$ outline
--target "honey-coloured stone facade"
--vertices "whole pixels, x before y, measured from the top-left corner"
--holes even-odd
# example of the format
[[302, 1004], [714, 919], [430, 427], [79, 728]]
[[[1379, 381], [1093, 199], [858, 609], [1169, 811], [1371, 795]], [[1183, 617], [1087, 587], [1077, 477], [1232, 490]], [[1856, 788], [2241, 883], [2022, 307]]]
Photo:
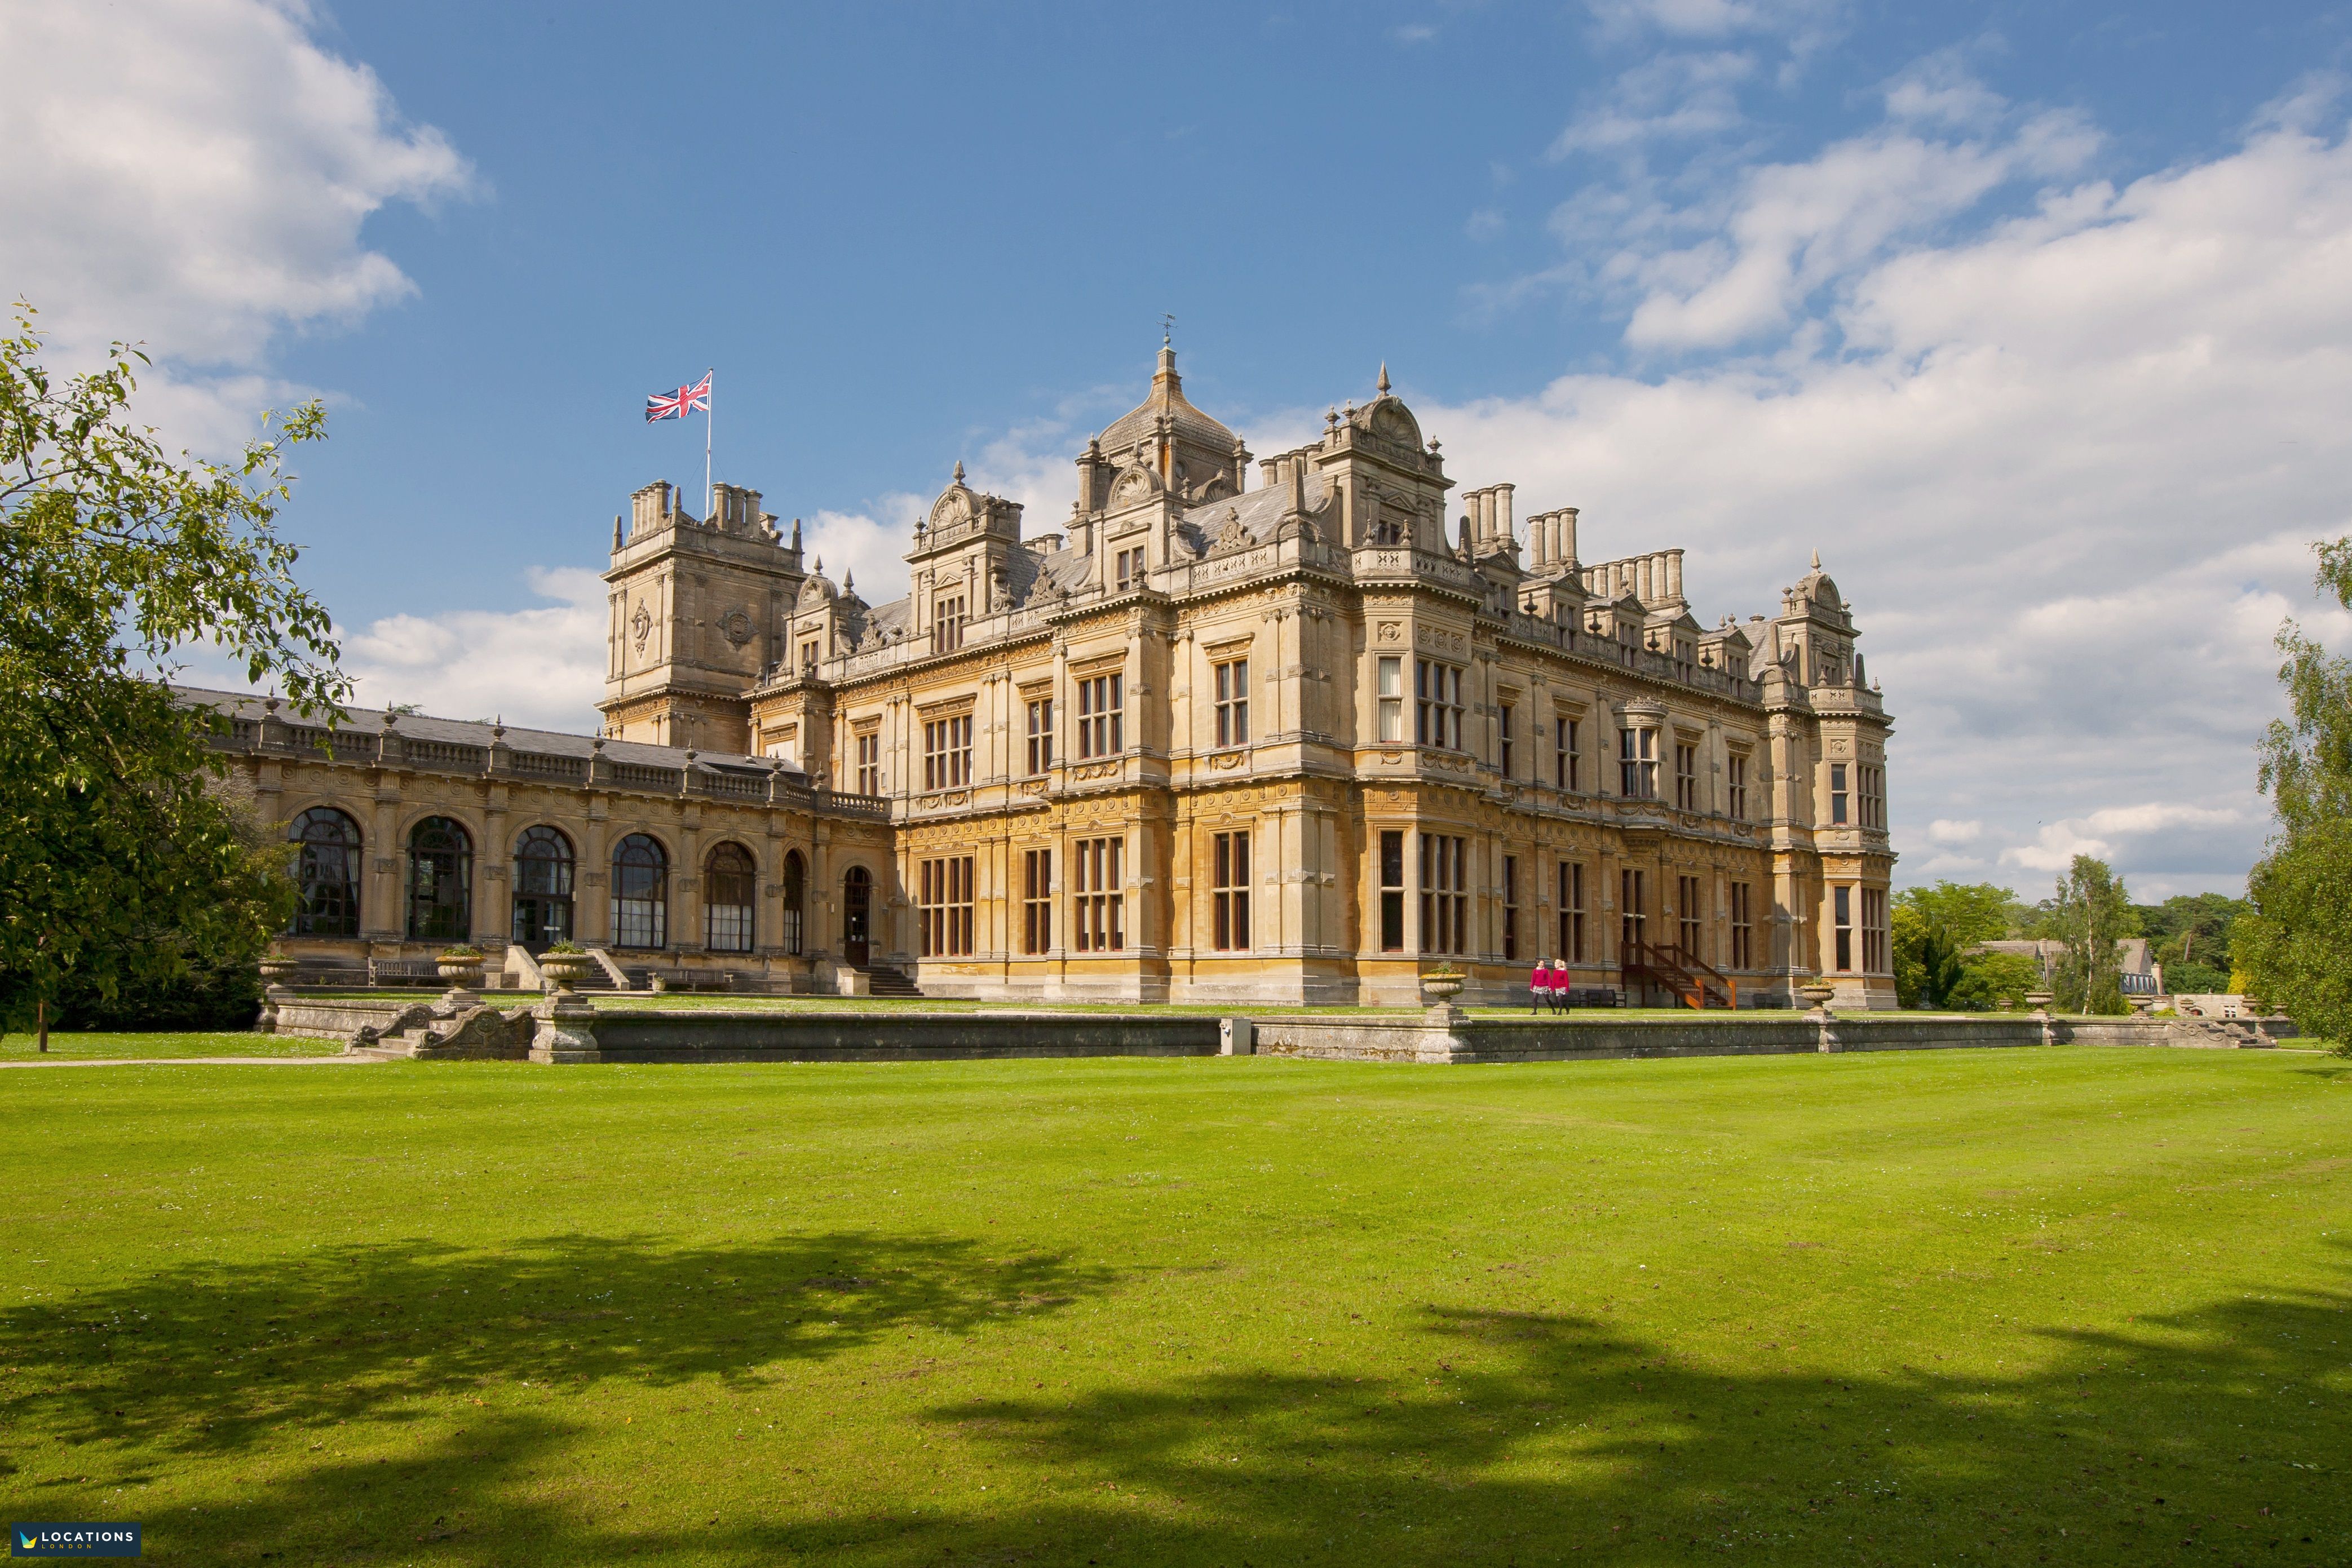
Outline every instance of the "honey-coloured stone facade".
[[1072, 510], [1058, 529], [1027, 530], [1020, 506], [952, 477], [911, 532], [908, 594], [880, 605], [830, 580], [751, 490], [719, 484], [697, 517], [667, 483], [646, 486], [613, 526], [604, 733], [590, 737], [398, 715], [348, 714], [333, 733], [246, 695], [189, 694], [223, 713], [235, 786], [283, 833], [312, 832], [310, 900], [286, 949], [318, 961], [417, 963], [451, 940], [535, 951], [558, 929], [622, 967], [824, 990], [896, 967], [930, 994], [1004, 998], [1419, 1004], [1425, 972], [1453, 967], [1469, 1000], [1523, 999], [1533, 967], [1563, 967], [1575, 992], [1693, 1005], [1781, 1003], [1820, 976], [1843, 1007], [1890, 1007], [1885, 708], [1865, 675], [1852, 613], [1816, 559], [1769, 615], [1702, 624], [1685, 601], [1681, 549], [1585, 563], [1572, 506], [1516, 518], [1509, 482], [1463, 493], [1383, 371], [1370, 402], [1332, 411], [1319, 440], [1263, 460], [1188, 398], [1166, 346], [1146, 399], [1078, 454]]
[[1890, 1006], [1885, 708], [1864, 673], [1852, 615], [1816, 559], [1771, 615], [1704, 625], [1689, 612], [1678, 549], [1586, 564], [1568, 506], [1515, 521], [1512, 484], [1466, 491], [1451, 533], [1443, 459], [1382, 373], [1370, 401], [1331, 413], [1320, 441], [1255, 463], [1239, 438], [1189, 402], [1165, 346], [1148, 396], [1079, 454], [1073, 509], [1058, 530], [1026, 532], [1020, 506], [953, 477], [912, 531], [908, 595], [879, 605], [809, 568], [751, 492], [716, 486], [711, 521], [686, 515], [665, 485], [641, 491], [610, 567], [614, 659], [604, 711], [614, 737], [754, 753], [802, 770], [814, 786], [888, 801], [893, 874], [874, 915], [871, 960], [903, 965], [929, 994], [1087, 999], [1418, 1003], [1422, 972], [1445, 962], [1467, 974], [1469, 1000], [1522, 994], [1534, 963], [1565, 964], [1577, 988], [1715, 1004], [1787, 1000], [1794, 981], [1822, 976], [1845, 1007]]

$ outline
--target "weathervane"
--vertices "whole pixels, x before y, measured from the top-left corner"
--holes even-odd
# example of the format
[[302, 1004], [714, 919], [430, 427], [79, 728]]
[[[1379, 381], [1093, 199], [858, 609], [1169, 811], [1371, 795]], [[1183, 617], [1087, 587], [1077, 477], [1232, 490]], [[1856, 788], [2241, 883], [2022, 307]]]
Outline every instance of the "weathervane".
[[1163, 346], [1172, 346], [1172, 329], [1174, 319], [1171, 313], [1161, 312], [1163, 327]]

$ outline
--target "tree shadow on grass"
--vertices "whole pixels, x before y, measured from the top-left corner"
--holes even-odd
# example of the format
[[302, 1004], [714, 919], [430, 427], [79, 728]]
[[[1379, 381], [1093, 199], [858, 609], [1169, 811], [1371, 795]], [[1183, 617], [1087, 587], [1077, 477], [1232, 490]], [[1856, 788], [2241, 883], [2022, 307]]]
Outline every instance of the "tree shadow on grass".
[[1420, 1326], [1428, 1353], [1416, 1375], [1392, 1382], [1234, 1371], [1097, 1393], [1066, 1404], [989, 1401], [932, 1413], [1056, 1484], [1057, 1495], [1019, 1518], [952, 1515], [926, 1525], [895, 1517], [845, 1542], [837, 1526], [772, 1531], [757, 1543], [774, 1557], [891, 1565], [982, 1560], [1160, 1564], [1666, 1563], [1719, 1559], [1801, 1563], [2340, 1563], [2352, 1559], [2352, 1496], [2340, 1469], [2352, 1423], [2330, 1385], [2347, 1361], [2348, 1296], [2318, 1293], [2217, 1305], [2119, 1334], [2054, 1333], [2048, 1369], [2019, 1376], [1948, 1375], [1917, 1366], [1883, 1376], [1739, 1375], [1692, 1365], [1607, 1324], [1549, 1314], [1429, 1311]]
[[[1945, 1372], [1935, 1363], [1834, 1379], [1696, 1364], [1612, 1323], [1559, 1314], [1426, 1310], [1400, 1325], [1417, 1350], [1408, 1372], [1363, 1381], [1294, 1367], [1129, 1379], [1070, 1395], [939, 1406], [921, 1418], [990, 1465], [992, 1493], [920, 1502], [888, 1478], [848, 1518], [790, 1502], [786, 1470], [811, 1457], [698, 1433], [678, 1444], [668, 1479], [693, 1499], [746, 1480], [771, 1500], [752, 1517], [631, 1519], [612, 1466], [663, 1467], [638, 1449], [615, 1461], [589, 1397], [603, 1381], [667, 1386], [817, 1360], [919, 1324], [967, 1332], [1103, 1292], [1118, 1281], [1052, 1256], [989, 1260], [970, 1242], [843, 1234], [740, 1248], [668, 1249], [649, 1242], [560, 1237], [497, 1253], [357, 1246], [252, 1269], [190, 1269], [78, 1298], [71, 1314], [22, 1307], [0, 1316], [17, 1392], [0, 1406], [0, 1441], [15, 1455], [82, 1452], [100, 1489], [9, 1478], [29, 1517], [107, 1517], [104, 1488], [226, 1458], [237, 1492], [147, 1524], [157, 1554], [203, 1562], [430, 1560], [437, 1563], [820, 1562], [887, 1568], [988, 1561], [1052, 1563], [1650, 1563], [1716, 1559], [1794, 1563], [2323, 1563], [2352, 1560], [2352, 1496], [2339, 1469], [2352, 1425], [2342, 1394], [2352, 1296], [2326, 1291], [2233, 1300], [2109, 1333], [2053, 1333], [2038, 1370], [2018, 1375]], [[337, 1424], [411, 1434], [373, 1451]], [[1746, 1359], [1769, 1366], [1783, 1347], [1758, 1344]]]
[[[150, 1532], [151, 1542], [210, 1557], [303, 1547], [348, 1553], [446, 1538], [457, 1518], [469, 1534], [507, 1542], [583, 1561], [638, 1537], [604, 1538], [579, 1506], [518, 1499], [513, 1482], [561, 1460], [593, 1427], [557, 1402], [520, 1412], [474, 1393], [526, 1386], [550, 1399], [612, 1381], [658, 1387], [711, 1378], [748, 1381], [780, 1364], [820, 1361], [904, 1330], [968, 1333], [986, 1323], [1057, 1309], [1112, 1285], [1114, 1275], [1047, 1253], [991, 1258], [972, 1240], [835, 1233], [741, 1247], [675, 1248], [653, 1239], [559, 1236], [479, 1251], [425, 1244], [345, 1246], [254, 1266], [193, 1265], [74, 1298], [68, 1309], [37, 1303], [0, 1312], [0, 1348], [13, 1373], [0, 1404], [0, 1475], [15, 1491], [62, 1501], [89, 1496], [82, 1468], [104, 1473], [100, 1491], [155, 1480], [184, 1462], [246, 1459], [278, 1474], [200, 1521]], [[382, 1432], [420, 1427], [398, 1457], [347, 1462], [326, 1450], [351, 1447], [346, 1423]], [[41, 1479], [22, 1473], [30, 1459], [50, 1469], [62, 1449], [76, 1475]]]

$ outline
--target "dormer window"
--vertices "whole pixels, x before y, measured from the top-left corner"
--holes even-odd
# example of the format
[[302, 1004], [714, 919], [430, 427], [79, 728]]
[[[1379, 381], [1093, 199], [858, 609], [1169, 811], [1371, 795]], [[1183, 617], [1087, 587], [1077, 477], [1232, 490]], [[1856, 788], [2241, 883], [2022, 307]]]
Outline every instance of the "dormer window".
[[1122, 592], [1141, 585], [1145, 573], [1145, 549], [1141, 546], [1119, 550], [1116, 556], [1116, 591]]
[[954, 652], [961, 647], [965, 619], [966, 602], [964, 595], [960, 592], [941, 596], [935, 601], [932, 641], [933, 653]]
[[820, 661], [820, 640], [812, 637], [801, 643], [800, 667], [804, 673], [814, 671]]

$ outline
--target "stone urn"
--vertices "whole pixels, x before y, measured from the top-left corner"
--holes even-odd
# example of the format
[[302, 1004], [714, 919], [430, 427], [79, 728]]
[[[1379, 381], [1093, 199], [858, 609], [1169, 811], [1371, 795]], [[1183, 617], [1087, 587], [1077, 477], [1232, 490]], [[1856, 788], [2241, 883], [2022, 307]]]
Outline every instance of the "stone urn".
[[591, 956], [584, 953], [547, 952], [539, 956], [539, 966], [553, 993], [569, 993], [586, 977], [593, 964]]
[[297, 973], [299, 967], [298, 961], [290, 957], [274, 954], [264, 956], [258, 963], [257, 969], [266, 988], [272, 988], [284, 986]]
[[470, 989], [479, 981], [483, 971], [483, 960], [480, 956], [456, 956], [445, 953], [436, 958], [436, 971], [441, 979], [455, 988]]
[[2242, 1005], [2246, 1016], [2255, 1018], [2266, 1016], [2270, 1010], [2270, 1005], [2266, 998], [2257, 995], [2247, 994], [2242, 997]]
[[2054, 993], [2047, 990], [2037, 990], [2027, 993], [2023, 999], [2037, 1017], [2046, 1017], [2048, 1009], [2054, 998]]
[[1795, 988], [1795, 994], [1807, 1004], [1810, 1011], [1814, 1015], [1826, 1016], [1828, 1004], [1835, 996], [1835, 987], [1816, 980]]
[[1433, 1005], [1451, 1007], [1465, 988], [1465, 979], [1462, 975], [1447, 972], [1439, 972], [1422, 976], [1420, 983], [1423, 992]]

